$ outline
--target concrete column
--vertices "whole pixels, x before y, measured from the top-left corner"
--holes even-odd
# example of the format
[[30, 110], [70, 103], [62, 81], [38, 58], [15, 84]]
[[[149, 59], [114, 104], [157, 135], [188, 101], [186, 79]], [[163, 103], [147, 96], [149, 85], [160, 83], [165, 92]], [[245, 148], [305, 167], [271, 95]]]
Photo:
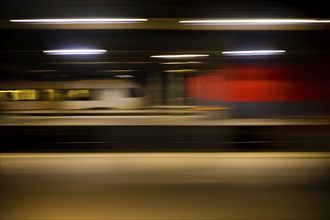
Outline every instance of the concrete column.
[[182, 73], [166, 73], [166, 74], [168, 81], [168, 87], [167, 91], [168, 95], [168, 105], [170, 105], [179, 106], [184, 104], [184, 77]]
[[162, 72], [153, 72], [147, 75], [146, 85], [147, 95], [149, 99], [149, 105], [153, 105], [151, 106], [158, 105], [162, 105], [162, 80], [161, 76]]

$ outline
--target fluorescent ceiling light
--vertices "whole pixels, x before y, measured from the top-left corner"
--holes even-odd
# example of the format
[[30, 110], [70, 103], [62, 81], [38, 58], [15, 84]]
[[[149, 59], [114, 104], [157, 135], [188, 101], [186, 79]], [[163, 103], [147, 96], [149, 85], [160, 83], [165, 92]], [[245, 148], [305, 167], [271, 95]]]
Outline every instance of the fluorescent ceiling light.
[[195, 72], [198, 70], [194, 69], [176, 69], [174, 70], [165, 70], [164, 72], [172, 73], [176, 73], [191, 72]]
[[48, 50], [42, 51], [45, 53], [49, 55], [89, 55], [100, 54], [104, 54], [108, 51], [100, 49], [65, 49], [63, 50]]
[[223, 55], [232, 56], [246, 56], [263, 55], [271, 55], [282, 54], [286, 52], [285, 50], [250, 50], [248, 51], [226, 51], [222, 52]]
[[117, 75], [113, 77], [122, 78], [132, 78], [135, 76], [129, 75]]
[[137, 70], [127, 70], [123, 69], [125, 70], [117, 69], [119, 70], [105, 70], [100, 72], [110, 72], [119, 73], [132, 72], [139, 71]]
[[22, 91], [16, 90], [0, 90], [0, 93], [10, 93], [8, 92], [13, 93], [19, 93]]
[[162, 64], [173, 65], [188, 64], [198, 64], [203, 62], [197, 62], [189, 61], [187, 62], [170, 62], [160, 63]]
[[66, 64], [81, 65], [92, 65], [109, 64], [143, 64], [152, 63], [150, 62], [45, 62], [48, 64], [63, 64], [68, 65]]
[[167, 59], [176, 58], [189, 58], [202, 57], [206, 57], [210, 55], [207, 54], [181, 54], [177, 55], [154, 55], [150, 57], [155, 58], [163, 58]]
[[36, 73], [49, 72], [56, 72], [59, 70], [54, 70], [48, 69], [50, 70], [44, 69], [46, 70], [39, 69], [41, 70], [27, 70], [26, 72]]
[[10, 20], [10, 22], [21, 23], [28, 23], [47, 24], [93, 24], [122, 23], [143, 22], [149, 21], [147, 20], [149, 19], [135, 18], [74, 18], [70, 19], [20, 19]]
[[290, 24], [309, 24], [326, 23], [330, 23], [330, 20], [307, 19], [306, 19], [212, 19], [208, 20], [182, 20], [178, 22], [184, 24], [206, 25], [271, 25]]

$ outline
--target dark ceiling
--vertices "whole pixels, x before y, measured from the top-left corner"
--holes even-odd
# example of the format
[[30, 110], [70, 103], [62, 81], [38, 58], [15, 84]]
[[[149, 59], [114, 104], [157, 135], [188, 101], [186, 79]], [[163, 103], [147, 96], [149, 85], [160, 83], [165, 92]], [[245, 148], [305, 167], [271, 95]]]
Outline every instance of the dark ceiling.
[[176, 0], [1, 0], [1, 18], [6, 19], [10, 18], [37, 17], [57, 17], [61, 16], [68, 17], [125, 17], [169, 18], [210, 17], [298, 17], [329, 17], [329, 13], [327, 1], [318, 0], [310, 1], [284, 0], [279, 1], [269, 0]]
[[[257, 18], [261, 17], [274, 18], [329, 18], [326, 1], [315, 1], [311, 2], [299, 1], [271, 1], [205, 0], [201, 1], [171, 0], [162, 1], [154, 0], [55, 0], [1, 0], [0, 10], [1, 52], [1, 77], [11, 77], [24, 76], [22, 77], [51, 75], [57, 77], [72, 75], [83, 77], [95, 76], [97, 71], [105, 76], [110, 75], [111, 70], [135, 70], [139, 73], [157, 71], [165, 68], [158, 59], [150, 58], [150, 55], [180, 53], [207, 53], [211, 56], [203, 59], [201, 64], [191, 64], [188, 68], [209, 69], [222, 61], [221, 51], [241, 49], [283, 49], [287, 50], [286, 58], [307, 57], [314, 59], [321, 57], [329, 57], [330, 46], [329, 42], [330, 36], [329, 27], [316, 28], [302, 27], [296, 29], [280, 28], [276, 30], [267, 29], [261, 30], [238, 29], [234, 30], [216, 30], [211, 28], [206, 30], [177, 28], [165, 27], [160, 24], [168, 25], [161, 20], [172, 22], [174, 21], [165, 19], [196, 18]], [[159, 26], [148, 28], [69, 28], [56, 28], [41, 26], [12, 26], [8, 23], [8, 19], [29, 18], [68, 18], [70, 17], [118, 17], [155, 18], [160, 19]], [[41, 51], [49, 49], [69, 48], [80, 47], [101, 48], [109, 51], [106, 55], [75, 57], [47, 56]]]

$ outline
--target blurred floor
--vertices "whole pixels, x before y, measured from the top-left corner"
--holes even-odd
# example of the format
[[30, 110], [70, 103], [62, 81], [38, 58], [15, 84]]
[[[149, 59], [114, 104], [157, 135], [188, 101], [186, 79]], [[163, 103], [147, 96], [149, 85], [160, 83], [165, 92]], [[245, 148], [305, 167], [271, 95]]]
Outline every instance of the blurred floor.
[[328, 208], [330, 204], [329, 194], [330, 160], [330, 153], [136, 153], [82, 154], [1, 154], [1, 219], [57, 220], [80, 219], [126, 219], [224, 219], [228, 220], [249, 219], [314, 219], [329, 219], [330, 215]]
[[263, 126], [290, 125], [330, 125], [330, 119], [325, 117], [317, 118], [295, 119], [285, 118], [243, 119], [229, 119], [218, 117], [214, 115], [205, 115], [199, 116], [195, 115], [185, 116], [173, 116], [169, 115], [157, 116], [104, 116], [77, 116], [73, 115], [69, 116], [24, 116], [10, 115], [10, 116], [1, 116], [1, 126], [48, 126], [57, 125], [64, 126], [77, 125], [81, 126], [125, 125], [173, 125], [184, 126], [188, 125], [199, 126], [230, 126], [259, 125]]

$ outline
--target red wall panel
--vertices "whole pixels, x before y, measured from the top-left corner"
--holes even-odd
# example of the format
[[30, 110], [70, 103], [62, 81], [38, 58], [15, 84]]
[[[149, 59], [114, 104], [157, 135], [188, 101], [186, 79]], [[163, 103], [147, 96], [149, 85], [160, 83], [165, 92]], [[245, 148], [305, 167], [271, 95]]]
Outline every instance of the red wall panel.
[[232, 66], [223, 71], [208, 73], [193, 77], [187, 79], [186, 93], [188, 97], [218, 101], [262, 102], [285, 101], [299, 101], [318, 100], [322, 98], [320, 90], [320, 85], [313, 80], [313, 74], [306, 74], [306, 70], [300, 69], [300, 72], [296, 69], [272, 65], [238, 65], [236, 66]]

